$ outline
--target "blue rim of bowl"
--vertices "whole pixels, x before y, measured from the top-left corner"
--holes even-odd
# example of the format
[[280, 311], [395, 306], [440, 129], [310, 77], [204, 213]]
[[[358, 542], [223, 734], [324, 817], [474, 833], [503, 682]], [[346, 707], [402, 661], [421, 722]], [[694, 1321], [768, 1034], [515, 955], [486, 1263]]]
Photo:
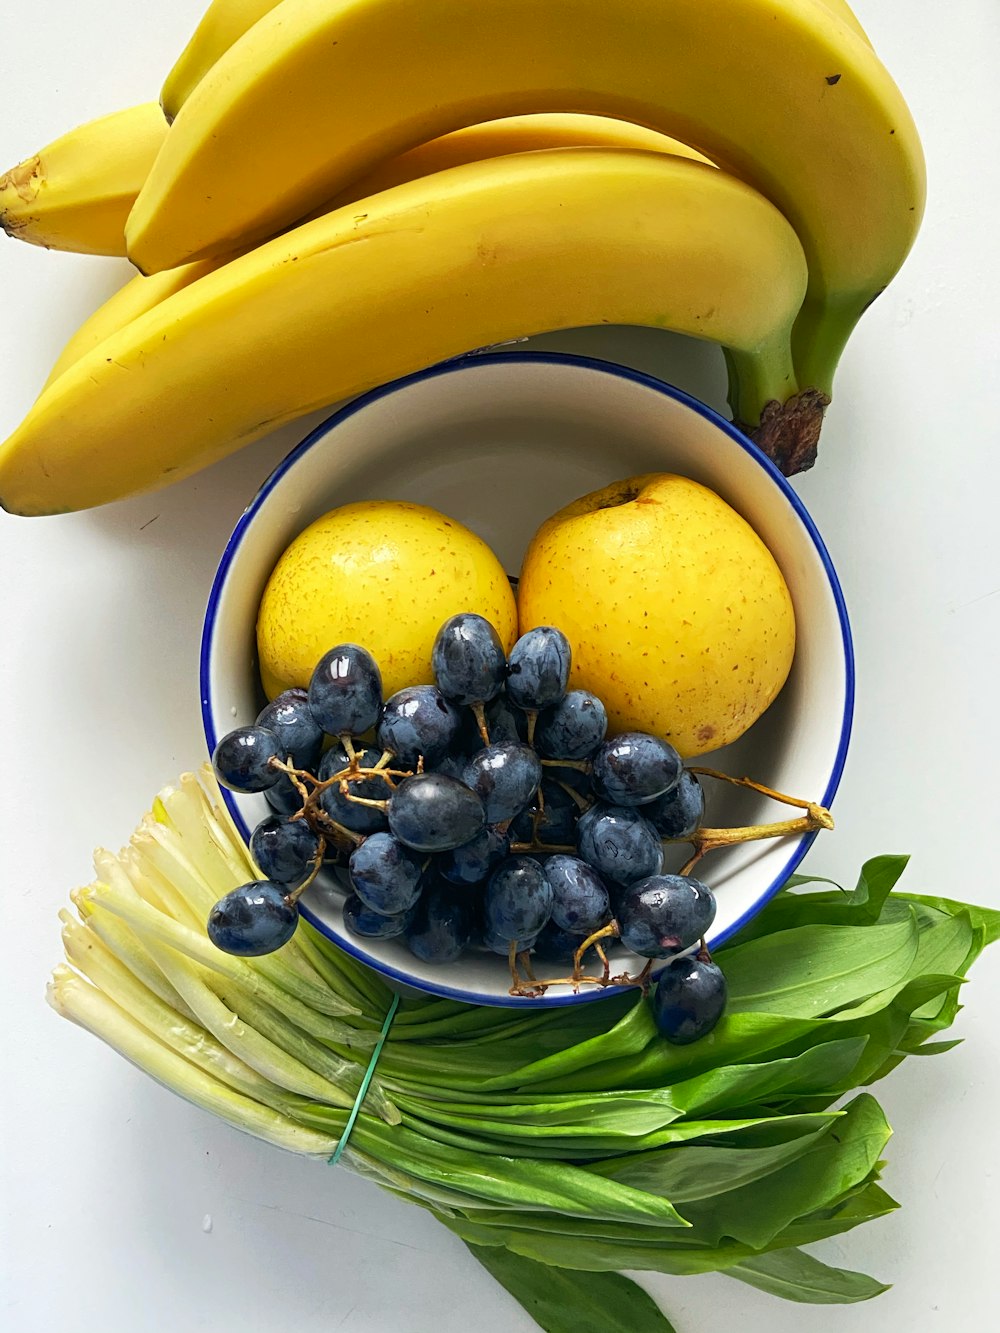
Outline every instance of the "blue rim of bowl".
[[[713, 409], [687, 393], [648, 374], [617, 363], [570, 353], [529, 351], [505, 352], [486, 349], [459, 356], [389, 382], [353, 399], [314, 428], [272, 471], [239, 519], [223, 552], [208, 599], [200, 649], [200, 689], [203, 726], [210, 755], [218, 740], [209, 705], [209, 667], [212, 639], [221, 593], [231, 565], [258, 508], [290, 468], [326, 433], [373, 403], [406, 387], [484, 365], [559, 365], [591, 370], [635, 383], [682, 404], [717, 427], [767, 471], [797, 515], [819, 555], [835, 601], [842, 637], [845, 665], [845, 701], [840, 737], [830, 778], [820, 803], [829, 808], [839, 787], [845, 764], [852, 728], [855, 697], [855, 662], [852, 636], [844, 596], [828, 550], [805, 505], [775, 464], [751, 441]], [[624, 993], [631, 988], [619, 986], [548, 997], [531, 998], [485, 994], [423, 980], [368, 955], [362, 948], [337, 935], [302, 901], [299, 912], [314, 927], [344, 951], [396, 984], [439, 997], [487, 1007], [544, 1008], [594, 1002]], [[817, 836], [815, 832], [800, 837], [784, 866], [752, 908], [710, 941], [717, 948], [754, 918], [795, 872]], [[220, 787], [225, 804], [245, 843], [251, 834], [231, 792]]]

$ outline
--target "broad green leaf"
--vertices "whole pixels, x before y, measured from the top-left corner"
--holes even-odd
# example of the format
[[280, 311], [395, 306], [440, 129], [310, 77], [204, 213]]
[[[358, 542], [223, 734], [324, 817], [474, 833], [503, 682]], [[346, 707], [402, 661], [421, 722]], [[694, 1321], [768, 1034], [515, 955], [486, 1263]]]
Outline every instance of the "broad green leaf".
[[868, 1300], [888, 1290], [888, 1286], [863, 1273], [832, 1267], [796, 1248], [775, 1251], [745, 1260], [727, 1270], [727, 1275], [765, 1292], [792, 1301], [815, 1304], [846, 1304]]
[[707, 1037], [686, 1046], [676, 1046], [657, 1038], [639, 1055], [608, 1060], [585, 1070], [535, 1084], [535, 1091], [547, 1093], [597, 1091], [625, 1086], [635, 1088], [668, 1087], [682, 1080], [723, 1065], [736, 1063], [788, 1045], [797, 1039], [806, 1040], [815, 1027], [815, 1020], [790, 1018], [770, 1013], [736, 1013], [729, 1011]]
[[683, 1211], [683, 1205], [689, 1201], [709, 1198], [761, 1179], [804, 1155], [828, 1129], [832, 1120], [809, 1132], [773, 1145], [748, 1148], [694, 1145], [686, 1145], [634, 1154], [589, 1165], [589, 1171], [668, 1198]]
[[859, 1037], [829, 1042], [808, 1049], [799, 1055], [784, 1059], [775, 1059], [765, 1063], [725, 1066], [673, 1086], [670, 1094], [679, 1114], [700, 1115], [758, 1104], [778, 1095], [806, 1095], [831, 1087], [837, 1087], [855, 1065], [865, 1046], [865, 1038]]
[[863, 1093], [848, 1106], [846, 1115], [810, 1146], [806, 1153], [762, 1180], [751, 1182], [729, 1192], [687, 1204], [683, 1210], [697, 1237], [715, 1246], [726, 1236], [759, 1250], [799, 1218], [841, 1199], [847, 1190], [866, 1181], [891, 1133], [877, 1101]]
[[903, 892], [893, 895], [897, 900], [913, 904], [919, 904], [953, 916], [962, 913], [967, 914], [973, 926], [985, 928], [985, 944], [995, 943], [1000, 937], [1000, 911], [942, 897]]
[[634, 1282], [618, 1273], [575, 1273], [541, 1264], [500, 1247], [486, 1247], [469, 1244], [469, 1251], [523, 1307], [544, 1333], [676, 1333], [673, 1326], [648, 1294]]
[[864, 908], [869, 918], [873, 921], [878, 919], [884, 903], [908, 864], [909, 855], [880, 855], [865, 862], [861, 870], [857, 885], [849, 898], [850, 905]]
[[474, 1197], [518, 1208], [549, 1211], [576, 1216], [628, 1221], [644, 1225], [687, 1226], [668, 1201], [612, 1182], [600, 1180], [572, 1164], [462, 1152], [435, 1143], [403, 1126], [384, 1127], [370, 1117], [360, 1116], [354, 1128], [352, 1142], [356, 1139], [360, 1150], [379, 1156], [419, 1178]]
[[801, 1018], [817, 1017], [895, 984], [906, 975], [917, 949], [918, 933], [914, 920], [884, 926], [856, 927], [804, 926], [727, 950], [723, 964], [729, 988], [729, 1005], [734, 1012], [768, 1012]]

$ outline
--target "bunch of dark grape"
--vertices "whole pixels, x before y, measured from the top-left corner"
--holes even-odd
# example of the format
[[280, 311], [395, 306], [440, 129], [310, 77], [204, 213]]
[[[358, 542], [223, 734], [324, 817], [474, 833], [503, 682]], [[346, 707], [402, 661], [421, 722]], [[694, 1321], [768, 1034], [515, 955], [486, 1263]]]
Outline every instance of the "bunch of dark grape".
[[[247, 956], [278, 949], [296, 929], [298, 898], [326, 862], [345, 868], [351, 891], [343, 906], [344, 927], [358, 937], [401, 940], [425, 964], [448, 964], [471, 948], [486, 949], [509, 960], [513, 994], [536, 995], [555, 982], [536, 979], [531, 957], [572, 970], [555, 981], [646, 984], [653, 960], [669, 959], [653, 1008], [661, 1032], [673, 1042], [691, 1042], [714, 1028], [725, 1007], [725, 980], [704, 945], [717, 908], [711, 889], [689, 874], [663, 874], [663, 840], [691, 840], [705, 813], [702, 788], [672, 746], [656, 736], [632, 731], [607, 740], [607, 712], [595, 693], [569, 689], [571, 646], [558, 628], [528, 630], [507, 656], [494, 627], [477, 614], [449, 618], [436, 637], [432, 658], [435, 684], [408, 686], [383, 702], [380, 669], [366, 649], [350, 643], [333, 648], [319, 661], [307, 690], [289, 690], [267, 705], [253, 726], [233, 730], [219, 742], [212, 760], [221, 783], [240, 792], [263, 792], [274, 812], [254, 829], [250, 851], [264, 878], [234, 890], [215, 906], [208, 932], [220, 949]], [[613, 976], [601, 941], [615, 936], [649, 962], [639, 977]], [[591, 950], [601, 961], [600, 975], [584, 976], [582, 960]]]

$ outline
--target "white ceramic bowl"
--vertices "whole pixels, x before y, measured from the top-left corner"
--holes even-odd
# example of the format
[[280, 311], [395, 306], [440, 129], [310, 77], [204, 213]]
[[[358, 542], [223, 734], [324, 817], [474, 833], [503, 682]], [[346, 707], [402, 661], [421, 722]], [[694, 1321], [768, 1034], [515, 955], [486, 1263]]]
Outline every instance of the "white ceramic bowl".
[[[716, 413], [683, 393], [642, 373], [604, 362], [547, 353], [486, 353], [458, 359], [375, 390], [338, 411], [301, 443], [270, 476], [238, 523], [221, 560], [206, 614], [200, 664], [204, 723], [209, 752], [228, 729], [252, 722], [262, 703], [256, 667], [255, 624], [259, 600], [270, 572], [286, 546], [309, 522], [334, 507], [367, 498], [425, 502], [468, 525], [490, 544], [511, 574], [517, 573], [527, 543], [542, 521], [566, 503], [613, 480], [650, 471], [677, 471], [711, 487], [744, 516], [772, 551], [790, 588], [797, 621], [797, 647], [791, 675], [776, 703], [737, 743], [699, 761], [738, 775], [748, 774], [774, 789], [830, 805], [845, 762], [853, 708], [853, 663], [848, 621], [836, 574], [814, 524], [790, 486], [764, 456]], [[343, 890], [318, 881], [302, 899], [302, 912], [316, 927], [395, 984], [479, 1004], [527, 1006], [592, 1002], [612, 992], [555, 986], [540, 1001], [509, 996], [506, 960], [473, 950], [455, 963], [434, 968], [416, 960], [401, 940], [368, 941], [347, 934], [342, 919]], [[807, 836], [741, 845], [709, 854], [698, 871], [718, 894], [718, 913], [710, 943], [720, 943], [754, 915], [790, 876], [813, 840]], [[705, 779], [711, 826], [785, 819], [793, 812], [748, 792]], [[269, 810], [263, 797], [225, 793], [225, 800], [244, 838]], [[621, 948], [611, 951], [615, 972], [643, 965]], [[671, 848], [673, 869], [680, 866], [685, 848]]]

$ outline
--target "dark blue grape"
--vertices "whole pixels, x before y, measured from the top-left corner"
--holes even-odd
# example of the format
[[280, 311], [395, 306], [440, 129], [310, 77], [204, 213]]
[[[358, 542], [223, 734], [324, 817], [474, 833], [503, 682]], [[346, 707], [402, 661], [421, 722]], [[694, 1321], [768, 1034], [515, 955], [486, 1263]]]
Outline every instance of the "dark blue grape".
[[458, 709], [433, 685], [418, 685], [404, 688], [393, 695], [385, 703], [376, 728], [376, 739], [380, 749], [391, 751], [399, 762], [397, 766], [412, 768], [416, 766], [419, 757], [423, 756], [426, 768], [432, 767], [447, 754], [454, 744], [460, 731], [462, 716]]
[[[538, 935], [535, 944], [535, 950], [539, 958], [554, 963], [569, 965], [574, 963], [576, 952], [584, 941], [585, 937], [578, 934], [572, 934], [558, 927], [551, 919]], [[584, 956], [584, 964], [588, 961], [593, 962], [596, 957], [593, 945]]]
[[388, 821], [390, 829], [399, 840], [415, 850], [427, 852], [447, 851], [470, 841], [485, 827], [486, 817], [482, 802], [467, 785], [439, 773], [426, 773], [404, 779], [393, 793], [388, 805]]
[[487, 826], [470, 841], [440, 854], [436, 863], [437, 870], [444, 879], [456, 885], [466, 886], [482, 883], [507, 855], [509, 849], [510, 835], [492, 826]]
[[684, 768], [675, 787], [645, 807], [642, 813], [657, 829], [663, 838], [686, 840], [701, 826], [704, 817], [705, 803], [704, 793], [698, 778], [688, 770]]
[[527, 744], [496, 744], [483, 748], [468, 761], [462, 779], [482, 799], [488, 824], [498, 824], [510, 821], [527, 806], [539, 788], [543, 772], [541, 763], [533, 749]]
[[511, 827], [512, 841], [528, 843], [535, 841], [541, 844], [560, 846], [574, 846], [576, 841], [576, 823], [580, 808], [554, 777], [544, 777], [539, 790], [543, 800], [543, 810], [536, 822], [537, 798], [530, 808], [516, 817]]
[[281, 774], [275, 784], [265, 790], [263, 794], [268, 804], [278, 813], [286, 816], [294, 814], [302, 807], [303, 798], [289, 777], [285, 774]]
[[[352, 831], [365, 834], [383, 830], [388, 826], [385, 811], [352, 801], [341, 791], [339, 782], [320, 793], [319, 805], [331, 819]], [[376, 776], [348, 780], [350, 793], [366, 800], [388, 800], [392, 791], [385, 779]], [[340, 745], [334, 745], [325, 752], [320, 763], [318, 776], [323, 782], [349, 766], [347, 751]], [[382, 753], [374, 748], [355, 751], [360, 768], [373, 768]]]
[[579, 853], [604, 879], [623, 884], [629, 884], [658, 873], [662, 865], [662, 844], [657, 830], [635, 809], [598, 804], [582, 815], [577, 825], [577, 845]]
[[307, 690], [296, 687], [285, 691], [265, 706], [256, 719], [256, 724], [272, 731], [277, 737], [282, 759], [290, 757], [295, 767], [314, 774], [322, 750], [323, 732], [309, 709]]
[[611, 918], [611, 906], [608, 891], [597, 872], [583, 860], [569, 855], [557, 854], [548, 858], [544, 865], [545, 875], [552, 889], [552, 907], [551, 920], [557, 928], [582, 936], [588, 936], [608, 923]]
[[593, 789], [598, 798], [612, 804], [622, 806], [642, 806], [667, 792], [676, 785], [683, 767], [679, 754], [668, 742], [647, 733], [628, 732], [604, 742], [593, 756], [592, 779]]
[[618, 901], [616, 915], [623, 943], [633, 952], [649, 958], [668, 958], [691, 946], [707, 933], [716, 915], [716, 898], [707, 886], [691, 876], [657, 874], [628, 886]]
[[606, 709], [599, 697], [585, 690], [572, 690], [556, 704], [539, 714], [535, 731], [535, 744], [541, 754], [549, 758], [581, 760], [592, 755], [604, 740], [608, 724]]
[[536, 935], [550, 918], [552, 907], [552, 891], [543, 868], [535, 859], [525, 856], [510, 856], [494, 871], [488, 883], [484, 900], [484, 914], [488, 931], [497, 938], [524, 939]]
[[232, 790], [243, 793], [260, 792], [274, 785], [282, 774], [270, 764], [273, 759], [283, 759], [277, 737], [271, 732], [258, 726], [245, 726], [231, 731], [218, 742], [213, 753], [213, 766], [216, 776], [222, 784]]
[[698, 1040], [713, 1030], [723, 1015], [727, 999], [727, 985], [722, 971], [715, 963], [692, 957], [677, 958], [667, 965], [660, 974], [653, 998], [653, 1015], [659, 1032], [672, 1044], [685, 1045]]
[[436, 965], [452, 962], [459, 958], [469, 944], [473, 934], [475, 913], [473, 900], [468, 893], [441, 881], [426, 888], [416, 907], [406, 931], [406, 942], [411, 952], [423, 962]]
[[462, 781], [467, 758], [464, 754], [460, 755], [449, 754], [434, 765], [428, 770]]
[[216, 903], [211, 910], [207, 925], [208, 937], [222, 951], [244, 957], [260, 956], [277, 950], [294, 935], [298, 920], [298, 910], [286, 901], [286, 889], [268, 880], [252, 882], [235, 888]]
[[378, 832], [371, 835], [352, 852], [349, 862], [350, 881], [355, 892], [366, 906], [383, 915], [396, 915], [407, 911], [420, 896], [423, 873], [424, 858], [403, 845], [389, 833]]
[[506, 660], [503, 645], [494, 627], [484, 617], [464, 612], [446, 621], [437, 634], [432, 651], [432, 664], [437, 685], [445, 696], [459, 704], [485, 703], [498, 695], [506, 676]]
[[361, 736], [376, 725], [382, 702], [382, 681], [377, 662], [367, 650], [355, 644], [342, 644], [328, 651], [318, 662], [313, 672], [308, 689], [309, 707], [316, 721], [325, 733], [332, 736]]
[[522, 937], [512, 940], [505, 937], [502, 933], [498, 932], [487, 926], [483, 933], [483, 944], [486, 949], [507, 958], [509, 953], [511, 943], [515, 943], [515, 949], [517, 953], [528, 951], [534, 947], [539, 936], [538, 934]]
[[303, 819], [291, 820], [274, 815], [267, 817], [257, 825], [251, 837], [249, 852], [266, 879], [285, 885], [301, 881], [311, 870], [319, 854], [320, 838]]
[[[491, 743], [510, 743], [527, 742], [528, 722], [525, 712], [512, 706], [505, 693], [501, 693], [487, 704], [485, 710], [487, 728]], [[477, 732], [478, 744], [473, 747], [473, 752], [482, 746], [482, 741]]]
[[346, 929], [351, 933], [362, 938], [377, 939], [388, 939], [400, 936], [404, 933], [412, 917], [413, 910], [396, 915], [388, 916], [378, 913], [367, 907], [357, 894], [351, 894], [346, 899], [343, 906], [343, 918]]
[[571, 647], [565, 635], [555, 627], [541, 626], [530, 630], [519, 638], [509, 655], [507, 693], [511, 701], [519, 708], [534, 712], [551, 707], [559, 702], [566, 693], [571, 668]]

